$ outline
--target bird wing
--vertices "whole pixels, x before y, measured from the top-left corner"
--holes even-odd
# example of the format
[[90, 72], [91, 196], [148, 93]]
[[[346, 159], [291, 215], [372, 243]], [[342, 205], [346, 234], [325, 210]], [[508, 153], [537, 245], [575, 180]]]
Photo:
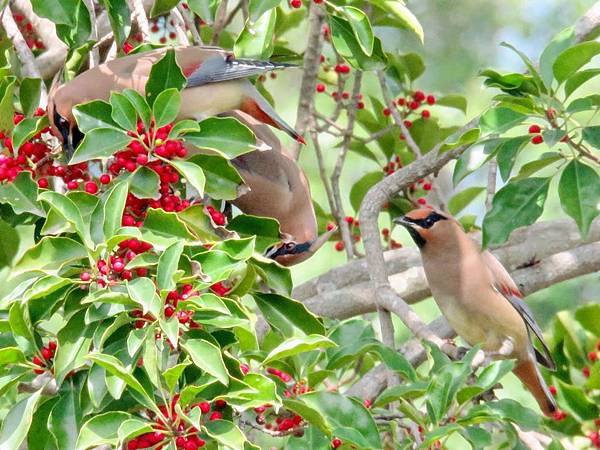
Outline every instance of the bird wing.
[[523, 319], [527, 327], [539, 340], [543, 349], [543, 354], [534, 348], [537, 361], [541, 364], [552, 370], [556, 370], [556, 365], [544, 340], [542, 331], [534, 318], [532, 311], [522, 298], [522, 294], [512, 278], [506, 270], [493, 254], [486, 250], [482, 255], [485, 263], [491, 273], [493, 278], [494, 288], [507, 299]]
[[224, 54], [220, 53], [210, 57], [200, 64], [199, 67], [190, 74], [187, 81], [187, 87], [194, 87], [206, 84], [249, 77], [270, 71], [295, 66], [290, 64], [248, 59], [236, 59], [230, 54]]

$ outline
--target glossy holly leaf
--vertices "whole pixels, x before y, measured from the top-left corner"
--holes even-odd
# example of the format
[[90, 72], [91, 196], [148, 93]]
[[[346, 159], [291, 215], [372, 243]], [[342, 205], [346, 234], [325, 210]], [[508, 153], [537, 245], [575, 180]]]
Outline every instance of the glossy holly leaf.
[[351, 25], [347, 20], [337, 16], [329, 16], [332, 40], [333, 45], [339, 54], [351, 65], [356, 69], [369, 70], [381, 69], [385, 66], [386, 58], [382, 50], [381, 42], [378, 38], [374, 38], [373, 50], [371, 55], [367, 55], [363, 50], [355, 35]]
[[152, 6], [150, 13], [150, 17], [153, 18], [167, 13], [176, 6], [180, 2], [177, 0], [155, 0]]
[[591, 145], [596, 149], [600, 149], [600, 126], [589, 126], [583, 128], [582, 133], [583, 138]]
[[555, 79], [560, 83], [561, 83], [580, 69], [581, 67], [590, 62], [593, 57], [600, 53], [600, 42], [592, 41], [588, 41], [573, 46], [560, 53], [553, 64], [553, 71]]
[[205, 155], [199, 154], [191, 157], [188, 161], [201, 167], [206, 177], [205, 193], [214, 199], [232, 200], [238, 197], [243, 180], [235, 168], [223, 157], [216, 155]]
[[150, 75], [145, 87], [147, 103], [152, 107], [159, 94], [171, 88], [178, 90], [182, 90], [187, 81], [176, 61], [174, 49], [169, 49], [165, 54], [157, 63], [153, 64]]
[[[245, 435], [236, 425], [229, 421], [223, 420], [214, 420], [206, 423], [205, 425], [207, 434], [217, 442], [226, 448], [245, 449], [247, 442]], [[255, 447], [253, 446], [249, 448]]]
[[289, 338], [305, 335], [317, 334], [321, 335], [325, 334], [325, 329], [321, 321], [311, 313], [307, 309], [302, 303], [280, 295], [272, 294], [254, 293], [253, 296], [258, 306], [268, 323], [280, 332], [284, 337]]
[[105, 159], [110, 157], [117, 151], [123, 149], [133, 140], [126, 132], [110, 128], [96, 128], [86, 133], [84, 138], [75, 151], [68, 164], [77, 164], [94, 159]]
[[57, 237], [52, 236], [42, 238], [36, 245], [27, 250], [15, 265], [13, 271], [14, 275], [25, 272], [38, 270], [46, 272], [56, 272], [67, 263], [77, 261], [88, 256], [86, 249], [83, 245], [76, 241], [66, 237]]
[[40, 103], [41, 91], [41, 78], [23, 78], [20, 83], [19, 90], [19, 98], [23, 114], [30, 116], [35, 113]]
[[556, 152], [548, 152], [541, 155], [540, 159], [524, 164], [520, 169], [515, 179], [521, 179], [529, 177], [533, 174], [559, 161], [563, 161], [563, 156]]
[[160, 198], [160, 194], [159, 190], [160, 186], [160, 177], [155, 171], [144, 166], [139, 166], [128, 179], [129, 189], [132, 194], [141, 199], [152, 199], [156, 200]]
[[585, 83], [600, 74], [600, 69], [588, 69], [577, 72], [567, 79], [565, 86], [565, 98], [569, 97], [572, 93]]
[[[279, 5], [283, 0], [250, 0], [249, 5], [250, 21], [254, 22], [267, 11]], [[276, 34], [281, 34], [280, 32]]]
[[483, 192], [487, 189], [484, 187], [470, 187], [453, 196], [448, 203], [448, 210], [452, 215], [456, 215], [460, 212], [465, 208]]
[[364, 12], [357, 8], [352, 6], [341, 6], [339, 10], [348, 21], [356, 39], [365, 55], [370, 56], [372, 55], [374, 42], [374, 36], [368, 16]]
[[400, 92], [402, 86], [406, 79], [413, 81], [420, 77], [425, 72], [425, 65], [421, 57], [415, 53], [409, 53], [401, 55], [397, 55], [392, 53], [388, 53], [387, 56], [389, 63], [386, 72], [386, 76], [396, 85], [392, 87], [394, 92]]
[[9, 364], [24, 363], [25, 361], [25, 356], [22, 350], [17, 347], [5, 347], [0, 350], [0, 366], [4, 366]]
[[60, 24], [67, 25], [72, 27], [76, 25], [76, 14], [78, 3], [81, 3], [77, 0], [52, 0], [48, 1], [42, 0], [33, 0], [32, 3], [33, 9], [37, 15], [49, 19], [56, 24]]
[[183, 242], [177, 241], [166, 249], [161, 255], [158, 262], [156, 279], [157, 285], [160, 290], [171, 290], [175, 289], [175, 282], [173, 278], [178, 266], [181, 255], [183, 251]]
[[564, 169], [560, 178], [558, 190], [562, 208], [567, 214], [575, 220], [584, 239], [587, 235], [592, 222], [600, 213], [600, 177], [594, 169], [574, 158]]
[[18, 231], [0, 218], [0, 235], [2, 238], [0, 241], [0, 268], [11, 265], [19, 248], [20, 237]]
[[19, 449], [27, 436], [30, 427], [32, 423], [34, 413], [39, 404], [43, 388], [17, 402], [5, 415], [0, 433], [0, 448], [5, 449]]
[[203, 339], [190, 339], [181, 344], [182, 349], [188, 354], [196, 366], [214, 377], [225, 386], [229, 386], [229, 374], [222, 357], [221, 350], [213, 344]]
[[523, 136], [519, 136], [508, 138], [502, 141], [495, 151], [499, 170], [501, 176], [504, 181], [509, 179], [518, 155], [521, 151], [530, 141], [530, 136], [525, 135]]
[[216, 10], [220, 3], [219, 0], [192, 0], [187, 2], [191, 11], [192, 11], [201, 18], [208, 24], [212, 24], [215, 16]]
[[4, 132], [8, 136], [14, 127], [13, 118], [14, 109], [13, 104], [13, 95], [16, 78], [13, 76], [6, 76], [0, 80], [0, 131]]
[[131, 27], [131, 22], [132, 14], [129, 8], [126, 0], [101, 0], [108, 14], [109, 21], [118, 45], [121, 48], [130, 33]]
[[228, 225], [228, 229], [235, 231], [242, 237], [256, 236], [256, 251], [262, 253], [273, 245], [281, 240], [278, 222], [274, 219], [254, 216], [243, 214], [232, 219]]
[[422, 26], [419, 21], [403, 2], [391, 0], [372, 0], [371, 3], [389, 14], [396, 20], [399, 25], [413, 32], [419, 39], [422, 43], [424, 40], [424, 32]]
[[131, 299], [141, 307], [144, 314], [151, 313], [153, 317], [158, 318], [160, 315], [162, 307], [162, 302], [156, 291], [156, 288], [151, 278], [141, 277], [130, 281], [127, 285], [127, 290]]
[[110, 103], [100, 100], [96, 100], [80, 104], [73, 107], [73, 114], [76, 119], [78, 127], [82, 133], [87, 133], [97, 128], [111, 128], [117, 130], [121, 129], [120, 125], [115, 120], [113, 117], [112, 105]]
[[591, 304], [580, 307], [575, 313], [575, 317], [580, 324], [587, 330], [595, 335], [595, 336], [600, 338], [600, 305], [596, 304]]
[[181, 103], [181, 95], [178, 90], [174, 88], [170, 88], [158, 94], [153, 105], [153, 115], [155, 122], [155, 126], [158, 128], [162, 127], [174, 121], [178, 115]]
[[29, 213], [42, 217], [47, 216], [41, 204], [38, 200], [38, 187], [36, 182], [32, 178], [30, 171], [21, 171], [12, 183], [4, 183], [0, 185], [0, 203], [9, 203], [16, 214]]
[[137, 116], [135, 107], [131, 102], [128, 97], [118, 92], [112, 92], [110, 97], [111, 113], [111, 118], [122, 128], [128, 130], [136, 130], [137, 126]]
[[53, 408], [48, 419], [48, 426], [58, 445], [58, 449], [63, 450], [72, 449], [76, 448], [76, 444], [81, 424], [82, 414], [77, 388], [74, 384], [70, 384], [66, 388]]
[[92, 447], [107, 445], [116, 446], [119, 440], [118, 433], [119, 428], [122, 423], [131, 418], [130, 414], [118, 411], [113, 411], [94, 416], [84, 423], [80, 431], [77, 441], [77, 450], [86, 450]]
[[479, 122], [482, 131], [499, 133], [503, 133], [522, 122], [527, 116], [505, 107], [497, 107], [487, 110], [481, 117]]
[[565, 50], [575, 44], [576, 40], [574, 31], [574, 27], [568, 27], [557, 34], [543, 51], [540, 57], [540, 62], [539, 64], [541, 77], [546, 86], [551, 86], [554, 77], [553, 74], [553, 66], [558, 56]]
[[206, 179], [203, 171], [201, 167], [193, 161], [185, 160], [170, 160], [169, 162], [185, 179], [195, 190], [197, 197], [201, 198], [204, 194], [204, 190]]
[[141, 119], [143, 123], [145, 128], [147, 128], [150, 126], [151, 118], [152, 113], [147, 101], [140, 93], [135, 90], [127, 88], [129, 89], [124, 89], [121, 93], [128, 99], [135, 108], [137, 114]]
[[456, 94], [449, 94], [436, 99], [436, 105], [444, 106], [460, 110], [461, 111], [466, 114], [467, 110], [467, 100], [464, 96]]
[[94, 246], [90, 236], [89, 223], [84, 222], [81, 211], [76, 203], [67, 196], [53, 191], [43, 191], [38, 197], [39, 200], [48, 204], [51, 209], [67, 222], [70, 223], [85, 245], [89, 248], [93, 248]]
[[275, 361], [287, 358], [298, 354], [315, 350], [323, 349], [337, 346], [334, 342], [323, 336], [314, 334], [302, 337], [295, 337], [287, 339], [271, 351], [267, 356], [263, 362], [263, 365], [267, 365]]
[[177, 214], [167, 212], [157, 209], [149, 209], [143, 225], [141, 229], [144, 237], [153, 242], [166, 246], [171, 244], [174, 239], [178, 238], [188, 240], [194, 240], [194, 236], [191, 235], [184, 223], [179, 218]]
[[262, 59], [270, 57], [273, 51], [273, 38], [277, 14], [277, 10], [273, 8], [263, 13], [254, 23], [248, 23], [241, 32], [236, 41], [234, 47], [234, 52], [238, 57], [249, 58], [258, 58]]
[[[499, 245], [505, 242], [512, 231], [519, 227], [529, 225], [535, 222], [542, 214], [551, 178], [529, 178], [511, 182], [498, 191], [494, 197], [492, 209], [486, 215], [483, 222], [483, 247], [485, 248], [491, 245]], [[505, 220], [508, 216], [512, 220]]]
[[254, 150], [256, 140], [252, 131], [247, 127], [236, 119], [231, 117], [211, 117], [200, 122], [200, 131], [196, 133], [187, 133], [184, 137], [185, 142], [201, 148], [215, 151], [226, 158], [231, 159]]

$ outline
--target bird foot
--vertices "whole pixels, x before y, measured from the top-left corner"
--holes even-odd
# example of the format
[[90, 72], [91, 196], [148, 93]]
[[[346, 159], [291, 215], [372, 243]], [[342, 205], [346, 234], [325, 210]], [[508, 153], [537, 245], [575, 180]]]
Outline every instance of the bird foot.
[[458, 361], [463, 359], [466, 355], [469, 350], [468, 348], [459, 346], [456, 351], [456, 355], [454, 359]]

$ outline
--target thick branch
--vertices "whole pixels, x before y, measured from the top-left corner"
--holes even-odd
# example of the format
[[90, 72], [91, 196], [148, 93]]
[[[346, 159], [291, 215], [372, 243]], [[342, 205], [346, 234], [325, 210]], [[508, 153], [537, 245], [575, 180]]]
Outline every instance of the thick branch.
[[150, 27], [149, 23], [144, 6], [143, 0], [130, 0], [129, 2], [132, 14], [132, 16], [135, 20], [137, 24], [142, 35], [143, 41], [148, 43], [150, 35]]
[[578, 42], [580, 42], [594, 39], [600, 35], [600, 2], [596, 2], [577, 22], [575, 25], [575, 35]]
[[15, 21], [9, 6], [7, 5], [2, 13], [2, 25], [4, 28], [8, 38], [11, 40], [18, 58], [22, 65], [23, 69], [23, 74], [28, 77], [40, 77], [40, 73], [36, 65], [34, 56], [31, 50], [28, 46]]

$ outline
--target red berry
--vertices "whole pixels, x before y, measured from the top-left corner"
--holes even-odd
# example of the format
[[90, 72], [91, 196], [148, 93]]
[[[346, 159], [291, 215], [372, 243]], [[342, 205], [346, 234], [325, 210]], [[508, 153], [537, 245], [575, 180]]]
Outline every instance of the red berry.
[[533, 136], [533, 138], [531, 140], [531, 142], [535, 145], [541, 144], [543, 142], [543, 138], [542, 135], [538, 135], [540, 134]]
[[118, 273], [122, 272], [123, 271], [125, 266], [123, 262], [121, 261], [116, 261], [112, 266], [113, 270]]
[[48, 344], [49, 348], [53, 351], [55, 351], [57, 349], [57, 345], [56, 341], [49, 341]]
[[432, 185], [430, 183], [427, 183], [423, 184], [423, 189], [427, 191], [431, 190], [432, 189]]
[[416, 101], [411, 101], [408, 106], [411, 110], [415, 110], [419, 108], [420, 107], [420, 103]]
[[430, 116], [430, 111], [425, 109], [421, 113], [422, 118], [424, 119], [428, 119]]
[[80, 277], [81, 281], [88, 282], [89, 282], [91, 278], [91, 274], [88, 272], [82, 272], [80, 275]]
[[37, 356], [35, 356], [32, 358], [32, 362], [36, 365], [42, 367], [46, 366], [45, 365], [45, 362]]
[[397, 101], [398, 106], [404, 106], [406, 102], [407, 101], [403, 98], [399, 98]]
[[550, 393], [554, 396], [557, 394], [557, 389], [554, 385], [550, 385], [549, 388]]
[[340, 447], [342, 445], [342, 441], [338, 438], [334, 438], [333, 440], [332, 438], [331, 444], [332, 448], [336, 449]]
[[436, 102], [436, 98], [432, 95], [428, 95], [426, 99], [426, 102], [430, 105], [434, 105]]
[[406, 128], [410, 129], [411, 128], [413, 124], [412, 121], [408, 120], [404, 120], [403, 122]]
[[211, 421], [218, 420], [222, 419], [222, 414], [218, 411], [213, 411], [209, 417], [210, 422]]
[[326, 227], [327, 231], [330, 231], [334, 229], [335, 228], [335, 224], [331, 222], [329, 222]]
[[591, 362], [596, 362], [598, 359], [598, 355], [597, 353], [592, 351], [588, 353], [588, 357]]
[[356, 108], [360, 110], [363, 109], [364, 109], [365, 105], [364, 102], [361, 101], [356, 103]]
[[353, 217], [349, 216], [346, 216], [344, 220], [350, 225], [351, 225], [355, 222], [354, 221]]
[[203, 414], [205, 414], [209, 412], [210, 410], [210, 403], [208, 402], [202, 402], [198, 404], [198, 406]]
[[99, 179], [100, 183], [103, 184], [109, 184], [111, 180], [111, 176], [108, 174], [102, 174]]
[[326, 88], [324, 84], [320, 83], [319, 82], [316, 86], [316, 91], [320, 93], [325, 92]]
[[425, 100], [426, 98], [426, 97], [423, 91], [418, 90], [414, 92], [413, 97], [417, 102], [421, 102]]
[[148, 269], [143, 267], [139, 267], [141, 268], [137, 268], [136, 271], [137, 276], [142, 277], [146, 277], [148, 273]]
[[532, 124], [528, 129], [529, 133], [534, 134], [540, 133], [541, 132], [541, 128], [540, 126], [536, 124]]
[[567, 416], [567, 413], [561, 410], [557, 410], [551, 414], [552, 419], [556, 421], [560, 421], [564, 420]]
[[41, 350], [42, 357], [46, 360], [48, 360], [52, 359], [53, 355], [52, 349], [45, 347]]
[[335, 250], [338, 251], [343, 251], [344, 247], [344, 243], [341, 241], [339, 241], [335, 243]]
[[184, 449], [187, 450], [197, 450], [198, 447], [195, 441], [188, 440], [185, 444]]
[[291, 7], [296, 9], [301, 7], [302, 5], [302, 0], [291, 0], [290, 3], [290, 5]]
[[427, 203], [426, 199], [421, 197], [417, 200], [418, 204], [423, 205], [425, 205]]
[[67, 189], [72, 190], [74, 190], [78, 188], [78, 182], [73, 180], [72, 180], [67, 183]]
[[40, 178], [37, 183], [39, 188], [45, 189], [48, 188], [49, 184], [48, 180], [45, 178]]
[[137, 439], [133, 439], [127, 443], [127, 449], [130, 450], [134, 450], [138, 449], [138, 443]]
[[350, 71], [350, 67], [346, 64], [336, 64], [335, 68], [334, 69], [337, 73], [346, 74], [348, 74]]
[[383, 228], [381, 231], [382, 235], [385, 236], [389, 236], [390, 232], [391, 231], [387, 228]]
[[85, 183], [84, 188], [87, 193], [92, 194], [92, 195], [97, 193], [98, 191], [98, 187], [96, 183], [92, 181], [90, 181]]
[[582, 375], [583, 373], [584, 377], [589, 378], [590, 376], [590, 368], [587, 366], [585, 366], [582, 370]]
[[383, 110], [383, 114], [384, 116], [388, 116], [391, 115], [391, 109], [389, 108], [384, 108]]

